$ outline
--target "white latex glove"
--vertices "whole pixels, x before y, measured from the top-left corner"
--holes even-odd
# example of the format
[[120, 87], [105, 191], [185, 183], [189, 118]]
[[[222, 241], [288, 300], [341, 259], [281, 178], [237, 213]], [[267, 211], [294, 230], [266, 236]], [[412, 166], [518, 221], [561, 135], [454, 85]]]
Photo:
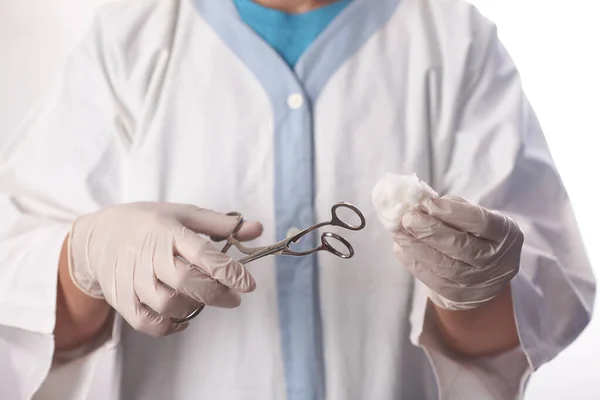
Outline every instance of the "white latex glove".
[[393, 233], [395, 254], [414, 276], [431, 289], [430, 299], [439, 306], [447, 309], [460, 310], [475, 308], [497, 296], [518, 272], [523, 241], [523, 233], [517, 224], [509, 217], [474, 204], [462, 198], [453, 196], [445, 196], [440, 198], [432, 197], [425, 198], [414, 208], [403, 215], [400, 226]]
[[[112, 207], [78, 218], [73, 224], [69, 238], [69, 271], [74, 282], [82, 291], [95, 298], [104, 298], [134, 329], [153, 336], [163, 336], [183, 329], [189, 324], [172, 322], [172, 318], [183, 318], [202, 305], [230, 308], [238, 306], [241, 300], [239, 294], [255, 290], [255, 280], [242, 265], [223, 254], [207, 240], [197, 234], [226, 237], [233, 229], [237, 222], [237, 218], [188, 205], [164, 203], [132, 203]], [[262, 225], [256, 222], [246, 222], [238, 233], [239, 240], [251, 240], [262, 234]]]

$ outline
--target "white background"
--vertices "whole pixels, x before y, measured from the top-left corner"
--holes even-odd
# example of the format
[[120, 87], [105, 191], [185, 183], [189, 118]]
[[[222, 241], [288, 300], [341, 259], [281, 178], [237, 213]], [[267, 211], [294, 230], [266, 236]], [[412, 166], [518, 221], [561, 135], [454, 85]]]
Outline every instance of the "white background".
[[[520, 69], [526, 91], [537, 113], [546, 134], [555, 159], [572, 199], [596, 274], [600, 276], [600, 214], [598, 201], [600, 194], [598, 175], [600, 171], [600, 24], [597, 11], [598, 2], [593, 0], [470, 0], [486, 15], [497, 23], [500, 36]], [[86, 29], [96, 7], [107, 0], [1, 0], [0, 5], [0, 146], [59, 73], [67, 56]], [[539, 370], [533, 377], [526, 396], [526, 400], [600, 400], [600, 317], [598, 317], [577, 341], [552, 362]]]

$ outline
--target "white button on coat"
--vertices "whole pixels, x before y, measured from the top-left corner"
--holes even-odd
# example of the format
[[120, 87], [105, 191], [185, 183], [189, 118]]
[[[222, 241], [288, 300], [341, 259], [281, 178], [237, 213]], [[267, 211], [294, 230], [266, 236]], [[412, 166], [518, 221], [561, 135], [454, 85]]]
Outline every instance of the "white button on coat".
[[301, 108], [303, 106], [304, 102], [304, 98], [302, 94], [300, 93], [293, 93], [288, 97], [287, 102], [289, 108], [293, 110], [297, 110]]

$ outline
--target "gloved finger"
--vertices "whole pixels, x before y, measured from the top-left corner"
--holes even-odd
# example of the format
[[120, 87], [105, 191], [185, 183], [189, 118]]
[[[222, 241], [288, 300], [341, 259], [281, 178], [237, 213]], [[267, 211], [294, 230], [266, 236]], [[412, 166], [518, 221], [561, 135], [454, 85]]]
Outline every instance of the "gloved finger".
[[124, 314], [124, 317], [129, 324], [137, 331], [155, 337], [163, 337], [174, 333], [183, 331], [190, 324], [186, 323], [180, 324], [176, 323], [169, 317], [158, 314], [140, 302], [138, 300], [135, 315], [131, 318], [128, 319]]
[[481, 276], [481, 269], [468, 264], [460, 260], [451, 257], [441, 252], [407, 233], [398, 232], [394, 237], [394, 241], [396, 245], [396, 254], [402, 252], [407, 257], [411, 257], [416, 260], [420, 260], [429, 265], [436, 275], [462, 285], [473, 285], [478, 283]]
[[191, 298], [180, 294], [171, 288], [158, 281], [152, 273], [148, 274], [137, 274], [134, 278], [134, 289], [141, 302], [158, 314], [179, 319], [188, 315], [194, 310], [201, 307], [202, 303], [197, 300]]
[[436, 271], [436, 266], [424, 261], [416, 259], [395, 244], [394, 249], [396, 256], [399, 260], [409, 271], [414, 277], [420, 281], [431, 290], [448, 300], [459, 303], [474, 302], [487, 300], [497, 294], [503, 287], [499, 285], [492, 287], [488, 285], [484, 285], [466, 286], [440, 276]]
[[508, 228], [506, 216], [472, 203], [465, 199], [457, 196], [445, 196], [440, 198], [428, 198], [423, 201], [421, 205], [422, 210], [427, 214], [461, 231], [467, 232], [478, 237], [495, 242], [500, 242], [505, 236]]
[[155, 337], [160, 337], [184, 330], [188, 325], [187, 323], [181, 324], [176, 324], [169, 318], [156, 313], [142, 303], [135, 292], [134, 288], [130, 281], [118, 280], [116, 283], [116, 297], [121, 299], [118, 305], [113, 305], [134, 330]]
[[173, 289], [179, 294], [194, 300], [198, 306], [188, 310], [187, 314], [197, 308], [202, 304], [224, 308], [233, 308], [239, 306], [241, 300], [236, 291], [231, 289], [214, 279], [197, 266], [191, 264], [185, 260], [175, 257], [169, 266], [164, 263], [155, 266], [155, 272], [158, 280]]
[[235, 290], [224, 286], [224, 289], [221, 294], [220, 294], [215, 297], [210, 299], [208, 305], [216, 307], [225, 308], [233, 308], [238, 307], [241, 303], [241, 297], [239, 293]]
[[463, 288], [459, 284], [437, 274], [434, 270], [434, 266], [422, 260], [419, 260], [415, 258], [402, 247], [395, 243], [394, 246], [394, 252], [397, 258], [409, 271], [413, 276], [435, 292], [442, 294], [445, 298], [445, 294], [459, 291]]
[[[198, 278], [199, 284], [195, 291], [202, 294], [197, 297], [201, 298], [201, 303], [210, 306], [224, 308], [233, 308], [238, 307], [241, 303], [241, 297], [237, 291], [225, 286], [201, 272]], [[197, 272], [197, 268], [176, 257], [175, 256], [174, 260], [178, 269], [184, 271], [192, 269], [192, 273]], [[191, 293], [186, 287], [189, 286], [187, 283], [183, 285], [183, 289]]]
[[405, 214], [402, 219], [402, 225], [405, 231], [429, 246], [450, 257], [475, 267], [483, 268], [487, 267], [496, 254], [496, 245], [489, 241], [475, 236], [467, 232], [456, 229], [446, 224], [440, 220], [432, 216], [416, 211], [412, 211]]
[[[157, 280], [157, 269], [164, 271], [171, 271], [172, 275], [180, 273], [183, 268], [176, 268], [175, 264], [176, 260], [172, 254], [172, 240], [170, 235], [165, 234], [156, 237], [156, 246], [153, 251], [143, 249], [137, 253], [138, 262], [140, 266], [151, 266], [151, 268], [136, 268], [133, 272], [133, 285], [136, 295], [142, 303], [158, 314], [175, 318], [182, 318], [188, 315], [194, 310], [201, 306], [201, 302], [195, 299], [179, 294], [175, 288], [171, 287], [163, 281]], [[157, 268], [157, 266], [162, 266], [162, 268]], [[185, 279], [184, 276], [179, 279]]]
[[[191, 205], [179, 204], [174, 204], [173, 209], [175, 217], [182, 225], [195, 232], [209, 236], [226, 237], [233, 231], [238, 222], [238, 217], [234, 216], [230, 216], [210, 210], [196, 207]], [[256, 221], [246, 221], [242, 226], [236, 235], [239, 240], [244, 241], [252, 240], [260, 236], [263, 231], [263, 225]]]
[[219, 282], [224, 285], [244, 293], [253, 291], [256, 286], [255, 280], [243, 265], [217, 250], [214, 245], [196, 234], [190, 230], [183, 227], [174, 233], [174, 244], [176, 252], [189, 262], [194, 265]]

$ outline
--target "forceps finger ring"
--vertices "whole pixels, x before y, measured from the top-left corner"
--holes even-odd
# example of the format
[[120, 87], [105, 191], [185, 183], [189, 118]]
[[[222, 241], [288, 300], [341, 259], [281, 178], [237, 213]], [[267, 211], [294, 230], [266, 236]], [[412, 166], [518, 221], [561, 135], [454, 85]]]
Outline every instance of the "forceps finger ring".
[[179, 324], [187, 322], [199, 315], [205, 307], [205, 304], [202, 304], [201, 306], [193, 311], [188, 315], [187, 316], [180, 319], [175, 318], [171, 318], [174, 323]]
[[[201, 304], [199, 307], [191, 312], [186, 316], [182, 318], [177, 318], [171, 317], [172, 322], [179, 324], [187, 322], [199, 315], [203, 310], [205, 308], [205, 304]], [[191, 263], [188, 263], [188, 266], [191, 266]]]

